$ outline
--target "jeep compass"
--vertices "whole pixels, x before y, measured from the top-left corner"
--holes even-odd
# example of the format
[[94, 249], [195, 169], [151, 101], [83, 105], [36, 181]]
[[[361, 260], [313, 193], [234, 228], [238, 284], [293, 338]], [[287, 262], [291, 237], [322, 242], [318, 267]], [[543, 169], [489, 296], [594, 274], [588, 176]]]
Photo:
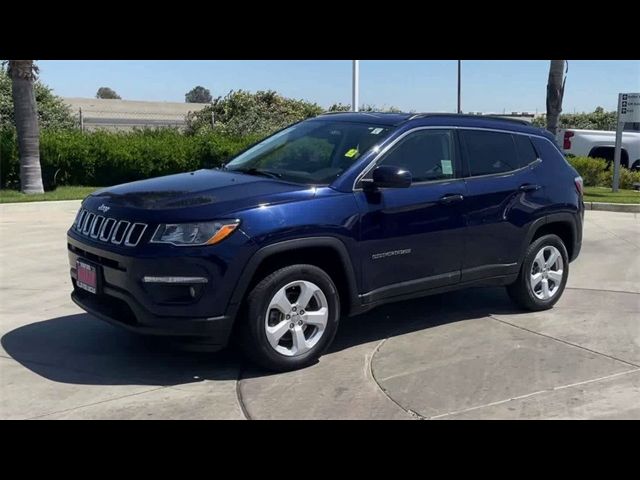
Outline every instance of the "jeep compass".
[[138, 333], [178, 336], [222, 349], [233, 337], [251, 359], [265, 368], [278, 371], [300, 368], [315, 362], [333, 341], [341, 316], [357, 315], [381, 304], [473, 286], [504, 285], [516, 305], [533, 311], [551, 308], [563, 294], [571, 263], [581, 251], [583, 218], [582, 179], [566, 161], [551, 134], [522, 122], [506, 119], [446, 114], [334, 113], [299, 122], [250, 147], [222, 167], [160, 177], [101, 189], [85, 199], [67, 235], [74, 302], [96, 317]]

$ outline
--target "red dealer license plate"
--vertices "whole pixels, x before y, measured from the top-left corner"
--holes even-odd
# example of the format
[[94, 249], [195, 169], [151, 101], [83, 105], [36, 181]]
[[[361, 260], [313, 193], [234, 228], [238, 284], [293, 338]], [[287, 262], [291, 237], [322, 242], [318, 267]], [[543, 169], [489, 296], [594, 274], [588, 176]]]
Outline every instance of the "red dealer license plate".
[[78, 287], [96, 295], [97, 291], [97, 271], [96, 267], [81, 260], [76, 261], [77, 272], [77, 276], [76, 283]]

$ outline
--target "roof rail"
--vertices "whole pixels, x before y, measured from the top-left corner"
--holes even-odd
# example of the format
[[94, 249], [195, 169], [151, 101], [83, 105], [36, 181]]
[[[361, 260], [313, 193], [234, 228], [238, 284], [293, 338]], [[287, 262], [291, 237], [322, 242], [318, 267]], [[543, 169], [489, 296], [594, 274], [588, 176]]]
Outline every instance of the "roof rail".
[[355, 113], [366, 114], [380, 114], [385, 115], [383, 114], [392, 115], [409, 115], [409, 113], [403, 112], [378, 111], [362, 111], [362, 110], [355, 112], [350, 110], [348, 111], [330, 111], [324, 112], [318, 115], [344, 114], [351, 114]]
[[327, 111], [319, 114], [319, 116], [324, 115], [340, 114], [347, 113], [355, 113], [351, 111]]
[[506, 118], [500, 115], [480, 115], [468, 114], [446, 113], [417, 113], [410, 117], [407, 121], [413, 120], [417, 118], [423, 118], [432, 116], [457, 117], [457, 118], [464, 117], [469, 117], [477, 119], [488, 118], [505, 121], [527, 126], [532, 126], [528, 121], [523, 120], [511, 118]]

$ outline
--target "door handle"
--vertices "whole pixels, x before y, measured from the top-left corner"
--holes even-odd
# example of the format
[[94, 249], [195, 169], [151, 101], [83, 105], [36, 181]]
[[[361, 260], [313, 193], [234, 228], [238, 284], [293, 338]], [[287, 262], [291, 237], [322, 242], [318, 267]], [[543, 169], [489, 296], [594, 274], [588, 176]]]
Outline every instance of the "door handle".
[[519, 191], [524, 192], [532, 192], [537, 190], [541, 188], [540, 187], [539, 185], [531, 184], [524, 184], [519, 187]]
[[450, 194], [448, 195], [444, 195], [444, 196], [440, 198], [439, 203], [444, 204], [446, 205], [460, 202], [464, 200], [464, 196], [460, 194]]

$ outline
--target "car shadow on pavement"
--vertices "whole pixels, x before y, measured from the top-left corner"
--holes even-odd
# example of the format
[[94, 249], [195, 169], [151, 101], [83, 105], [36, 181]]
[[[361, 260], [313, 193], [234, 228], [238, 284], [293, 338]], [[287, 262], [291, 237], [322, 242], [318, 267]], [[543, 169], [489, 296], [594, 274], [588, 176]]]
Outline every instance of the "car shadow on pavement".
[[343, 318], [330, 352], [336, 352], [354, 345], [377, 341], [449, 323], [483, 318], [493, 314], [521, 314], [528, 313], [516, 307], [509, 298], [504, 288], [496, 287], [492, 288], [472, 288], [405, 301], [387, 304], [352, 318]]
[[[114, 327], [83, 313], [54, 318], [22, 326], [7, 333], [0, 340], [3, 348], [12, 358], [36, 374], [56, 382], [98, 385], [151, 385], [158, 386], [181, 385], [209, 380], [233, 380], [238, 378], [243, 367], [241, 355], [234, 346], [219, 352], [197, 352], [169, 338], [140, 336]], [[343, 318], [336, 338], [329, 352], [338, 352], [354, 346], [447, 323], [482, 318], [495, 313], [518, 313], [502, 288], [478, 288], [437, 295], [420, 299], [389, 304], [353, 318]], [[271, 375], [248, 365], [247, 377]]]
[[186, 346], [170, 338], [137, 335], [107, 324], [88, 314], [83, 313], [54, 318], [22, 326], [5, 334], [0, 340], [2, 347], [15, 360], [33, 372], [56, 382], [98, 385], [143, 385], [162, 386], [181, 385], [208, 380], [233, 380], [237, 378], [240, 366], [240, 356], [232, 349], [216, 352], [203, 352], [187, 350]]

